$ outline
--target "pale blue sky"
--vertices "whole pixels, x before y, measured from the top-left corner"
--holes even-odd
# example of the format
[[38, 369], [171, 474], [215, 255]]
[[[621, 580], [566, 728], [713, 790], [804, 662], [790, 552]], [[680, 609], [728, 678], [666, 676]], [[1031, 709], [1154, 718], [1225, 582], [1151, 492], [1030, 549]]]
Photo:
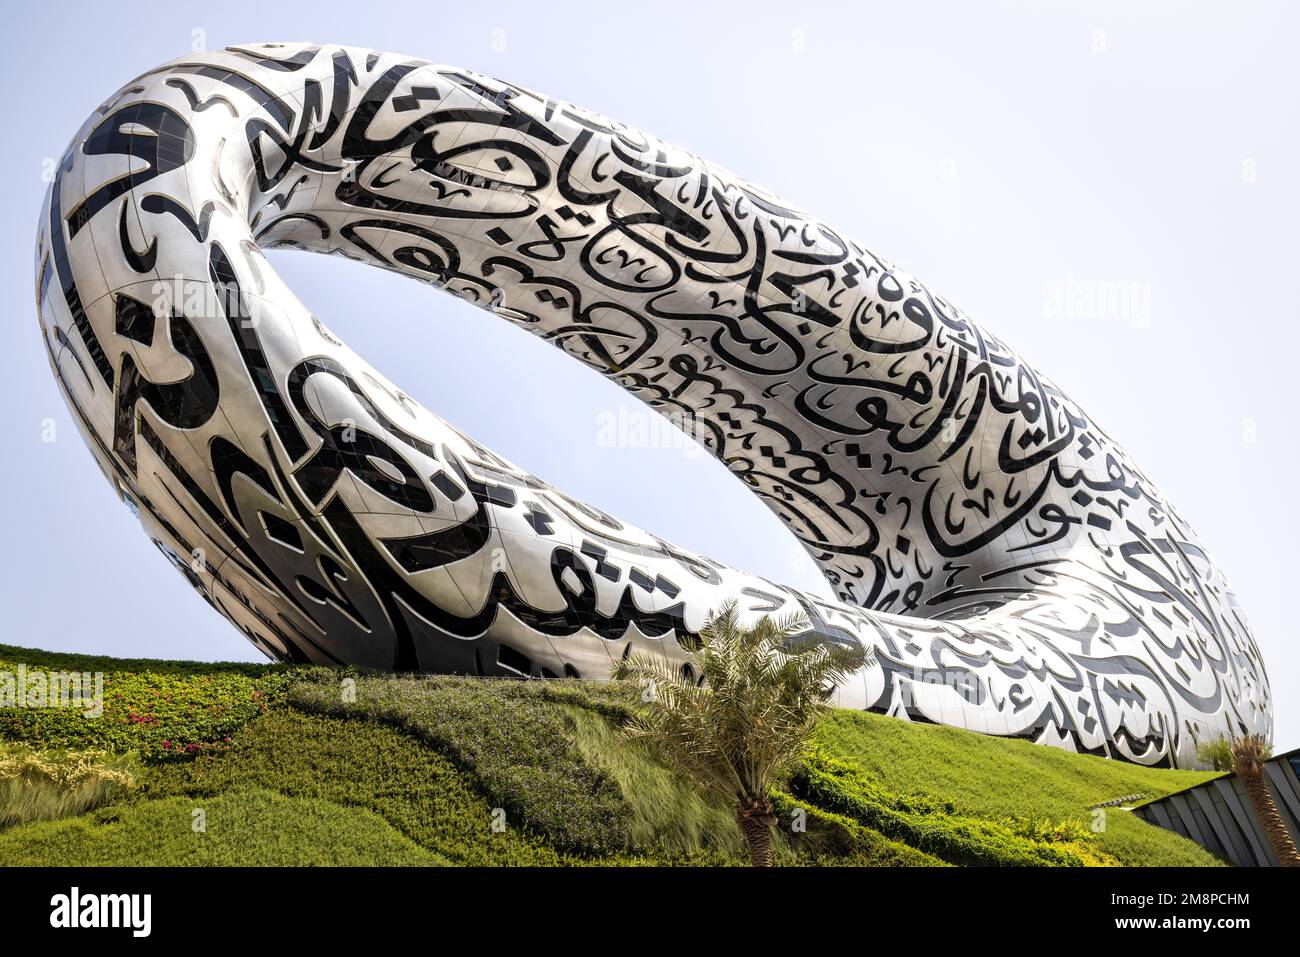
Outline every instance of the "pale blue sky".
[[[8, 413], [0, 505], [9, 542], [0, 580], [10, 643], [115, 654], [208, 659], [258, 658], [251, 645], [203, 603], [157, 553], [93, 465], [59, 396], [38, 339], [31, 264], [44, 161], [57, 156], [87, 114], [129, 78], [202, 42], [210, 49], [234, 43], [302, 39], [384, 48], [500, 76], [639, 126], [760, 183], [913, 272], [1008, 342], [1066, 390], [1129, 451], [1203, 537], [1234, 588], [1254, 629], [1274, 686], [1279, 746], [1300, 746], [1300, 707], [1290, 686], [1296, 675], [1297, 430], [1300, 118], [1300, 17], [1285, 4], [755, 3], [521, 4], [315, 3], [22, 4], [9, 9], [0, 42], [0, 86], [7, 109], [0, 165], [0, 282], [8, 319], [0, 328], [0, 404]], [[302, 299], [351, 345], [422, 402], [493, 449], [571, 493], [681, 545], [779, 581], [825, 591], [817, 572], [775, 519], [713, 460], [678, 448], [614, 448], [600, 442], [599, 416], [636, 403], [556, 350], [445, 295], [339, 259], [277, 252], [274, 262]], [[1130, 295], [1096, 316], [1081, 296], [1099, 289]], [[42, 443], [43, 420], [56, 421], [57, 441]]]

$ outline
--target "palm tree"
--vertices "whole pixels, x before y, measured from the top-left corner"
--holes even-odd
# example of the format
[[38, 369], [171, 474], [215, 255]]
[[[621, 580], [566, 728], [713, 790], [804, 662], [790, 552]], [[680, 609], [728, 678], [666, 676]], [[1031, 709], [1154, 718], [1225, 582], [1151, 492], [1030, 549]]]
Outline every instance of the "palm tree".
[[1235, 741], [1231, 747], [1235, 772], [1242, 783], [1253, 806], [1255, 814], [1263, 829], [1271, 847], [1281, 866], [1300, 866], [1300, 853], [1290, 835], [1264, 780], [1264, 763], [1269, 759], [1270, 749], [1261, 734], [1249, 734]]
[[740, 624], [735, 602], [727, 602], [710, 615], [700, 633], [701, 644], [693, 658], [700, 678], [688, 664], [676, 671], [665, 658], [634, 654], [619, 664], [614, 677], [640, 681], [646, 706], [624, 727], [627, 736], [646, 745], [669, 764], [724, 800], [735, 802], [739, 826], [747, 842], [753, 866], [772, 866], [771, 827], [776, 822], [770, 791], [794, 767], [837, 682], [864, 662], [863, 653], [816, 641], [796, 642], [796, 636], [807, 633], [807, 621], [798, 615], [777, 620], [765, 616], [748, 629]]

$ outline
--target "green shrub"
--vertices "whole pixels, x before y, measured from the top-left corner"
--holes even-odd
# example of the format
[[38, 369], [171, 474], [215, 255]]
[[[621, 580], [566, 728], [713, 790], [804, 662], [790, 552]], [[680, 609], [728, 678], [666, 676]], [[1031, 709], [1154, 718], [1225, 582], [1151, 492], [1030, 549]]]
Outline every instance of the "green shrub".
[[1093, 835], [1080, 821], [1068, 820], [1055, 821], [1043, 818], [1028, 818], [1008, 817], [1003, 820], [1003, 825], [1013, 833], [1039, 843], [1071, 844], [1086, 843], [1093, 840]]
[[1231, 742], [1226, 738], [1221, 736], [1200, 743], [1197, 747], [1197, 757], [1205, 765], [1216, 771], [1224, 772], [1233, 770], [1234, 764], [1231, 749]]
[[1021, 824], [1019, 832], [1003, 823], [961, 815], [948, 803], [891, 794], [872, 782], [857, 767], [813, 750], [791, 780], [791, 794], [827, 811], [845, 816], [894, 840], [953, 864], [971, 866], [1083, 866], [1085, 860], [1070, 848], [1034, 838]]
[[[1235, 770], [1235, 764], [1232, 751], [1233, 743], [1229, 738], [1221, 735], [1212, 739], [1201, 742], [1197, 747], [1197, 756], [1202, 763], [1216, 771], [1223, 772], [1231, 772]], [[1263, 747], [1263, 754], [1266, 759], [1272, 755], [1272, 747], [1266, 743]]]
[[[137, 792], [93, 798], [117, 802], [63, 824], [15, 824], [4, 832], [0, 862], [20, 862], [21, 835], [32, 836], [48, 864], [78, 860], [78, 847], [102, 862], [194, 863], [194, 848], [180, 832], [150, 851], [98, 839], [101, 829], [137, 836], [201, 799], [206, 807], [252, 807], [269, 822], [279, 813], [278, 793], [327, 819], [336, 811], [374, 813], [420, 849], [414, 858], [394, 848], [393, 863], [445, 861], [470, 865], [641, 864], [737, 865], [739, 836], [732, 811], [698, 795], [689, 783], [619, 739], [615, 729], [639, 708], [639, 689], [619, 683], [389, 677], [349, 669], [127, 660], [0, 647], [0, 671], [28, 668], [106, 672], [106, 709], [99, 720], [69, 710], [0, 708], [0, 737], [26, 742], [35, 750], [138, 752]], [[781, 864], [894, 866], [976, 862], [1202, 865], [1218, 863], [1196, 844], [1117, 809], [1104, 809], [1103, 833], [1091, 834], [1092, 806], [1139, 791], [1154, 798], [1207, 779], [1213, 774], [1142, 767], [939, 726], [915, 724], [859, 712], [833, 711], [816, 733], [826, 757], [846, 761], [850, 774], [815, 767], [775, 796], [781, 818], [773, 853]], [[315, 860], [312, 849], [268, 844], [271, 831], [252, 828], [224, 833], [215, 860], [247, 863]], [[284, 840], [317, 840], [322, 831], [288, 829]], [[340, 681], [355, 680], [358, 703], [343, 702]], [[494, 808], [505, 809], [505, 832], [489, 827]], [[792, 833], [788, 823], [800, 809], [807, 829]], [[343, 863], [365, 863], [365, 853], [349, 850]], [[243, 851], [228, 842], [238, 837], [252, 843]]]
[[[272, 701], [281, 698], [291, 672], [286, 669], [212, 666], [209, 671], [192, 668], [142, 668], [138, 670], [106, 670], [103, 679], [103, 710], [98, 717], [87, 716], [80, 708], [26, 707], [0, 707], [0, 738], [22, 741], [40, 749], [61, 748], [133, 752], [146, 761], [182, 759], [203, 751], [227, 747], [233, 734], [250, 719], [264, 712]], [[16, 672], [20, 663], [32, 668], [66, 668], [98, 662], [74, 656], [69, 664], [49, 659], [49, 652], [38, 658], [0, 658], [0, 671]]]
[[[945, 861], [885, 836], [849, 817], [824, 810], [783, 791], [777, 791], [772, 797], [778, 820], [778, 833], [784, 843], [813, 866], [859, 866], [882, 867], [947, 866]], [[799, 820], [803, 828], [802, 832], [793, 828], [794, 820]]]
[[[74, 819], [31, 824], [0, 833], [0, 866], [419, 866], [446, 864], [445, 860], [407, 839], [372, 811], [319, 800], [289, 797], [264, 790], [253, 789], [206, 797], [200, 802], [181, 797], [143, 801], [110, 807]], [[195, 829], [195, 810], [203, 811], [203, 829]]]
[[[355, 702], [344, 701], [337, 672], [321, 668], [291, 686], [288, 695], [291, 705], [318, 714], [379, 720], [401, 728], [448, 756], [458, 767], [474, 776], [494, 806], [504, 809], [507, 821], [521, 823], [558, 850], [566, 853], [600, 856], [621, 852], [631, 846], [631, 813], [616, 781], [605, 771], [586, 759], [576, 746], [572, 726], [550, 700], [555, 693], [542, 682], [445, 677], [386, 677], [362, 675], [355, 678]], [[576, 682], [562, 693], [574, 702], [591, 700]]]
[[1222, 863], [1197, 843], [1115, 807], [1092, 812], [1092, 806], [1138, 792], [1152, 799], [1210, 780], [1216, 773], [1145, 767], [1124, 761], [1074, 753], [1021, 740], [979, 734], [940, 725], [903, 721], [873, 713], [837, 710], [819, 725], [814, 741], [831, 756], [849, 761], [881, 787], [895, 794], [921, 795], [954, 803], [965, 815], [999, 821], [1009, 818], [1078, 821], [1092, 833], [1097, 849], [1127, 866], [1218, 866]]
[[249, 789], [274, 790], [286, 795], [366, 808], [384, 818], [410, 840], [454, 863], [469, 865], [552, 865], [564, 862], [561, 855], [521, 827], [518, 818], [507, 817], [505, 832], [493, 831], [493, 806], [477, 790], [473, 778], [460, 771], [447, 757], [427, 747], [408, 732], [377, 722], [309, 714], [290, 708], [278, 708], [245, 726], [231, 751], [201, 755], [192, 761], [152, 765], [141, 778], [140, 796], [147, 798], [183, 796], [198, 800]]
[[0, 748], [0, 828], [36, 821], [51, 820], [77, 815], [125, 796], [134, 791], [136, 762], [131, 757], [115, 757], [104, 752], [82, 751], [62, 751], [40, 752], [22, 744], [2, 744]]
[[13, 663], [22, 662], [30, 668], [51, 671], [111, 672], [116, 671], [135, 672], [142, 671], [170, 675], [184, 675], [235, 674], [255, 678], [274, 673], [288, 673], [301, 670], [303, 666], [252, 662], [210, 662], [180, 659], [148, 659], [126, 658], [71, 652], [62, 652], [0, 644], [0, 670], [12, 669]]

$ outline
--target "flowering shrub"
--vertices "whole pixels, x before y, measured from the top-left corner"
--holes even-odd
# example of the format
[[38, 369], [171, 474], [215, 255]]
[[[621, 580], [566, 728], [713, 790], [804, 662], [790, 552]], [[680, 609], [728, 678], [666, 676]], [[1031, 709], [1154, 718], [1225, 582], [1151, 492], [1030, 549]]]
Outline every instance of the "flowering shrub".
[[[106, 670], [103, 679], [103, 714], [93, 718], [78, 708], [0, 707], [0, 738], [21, 741], [41, 749], [58, 748], [96, 749], [120, 753], [134, 752], [147, 761], [182, 759], [204, 751], [226, 749], [236, 731], [281, 698], [292, 671], [278, 666], [238, 666], [177, 663], [160, 669], [166, 663], [152, 662], [138, 670]], [[0, 671], [15, 672], [21, 661], [31, 668], [48, 666], [3, 653], [11, 649], [0, 649]]]

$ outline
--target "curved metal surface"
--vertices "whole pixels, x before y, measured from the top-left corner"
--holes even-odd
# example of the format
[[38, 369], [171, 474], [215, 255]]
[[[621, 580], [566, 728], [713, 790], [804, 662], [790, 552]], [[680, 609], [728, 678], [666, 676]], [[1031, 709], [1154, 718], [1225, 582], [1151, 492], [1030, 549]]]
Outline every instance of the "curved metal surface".
[[[215, 607], [272, 658], [465, 673], [601, 677], [631, 646], [652, 649], [685, 666], [707, 611], [733, 597], [747, 616], [802, 610], [820, 637], [872, 648], [869, 664], [837, 692], [841, 704], [1149, 763], [1193, 764], [1197, 738], [1271, 729], [1269, 689], [1259, 654], [1232, 593], [1193, 532], [1116, 444], [1058, 389], [960, 310], [881, 257], [805, 213], [683, 150], [584, 110], [486, 76], [392, 54], [298, 43], [253, 45], [183, 57], [133, 80], [85, 122], [62, 159], [41, 220], [36, 261], [40, 318], [52, 365], [89, 447], [157, 544]], [[426, 281], [539, 334], [690, 429], [775, 511], [823, 569], [840, 600], [828, 602], [691, 554], [567, 496], [449, 427], [343, 345], [277, 277], [262, 249], [284, 246], [345, 255]]]

